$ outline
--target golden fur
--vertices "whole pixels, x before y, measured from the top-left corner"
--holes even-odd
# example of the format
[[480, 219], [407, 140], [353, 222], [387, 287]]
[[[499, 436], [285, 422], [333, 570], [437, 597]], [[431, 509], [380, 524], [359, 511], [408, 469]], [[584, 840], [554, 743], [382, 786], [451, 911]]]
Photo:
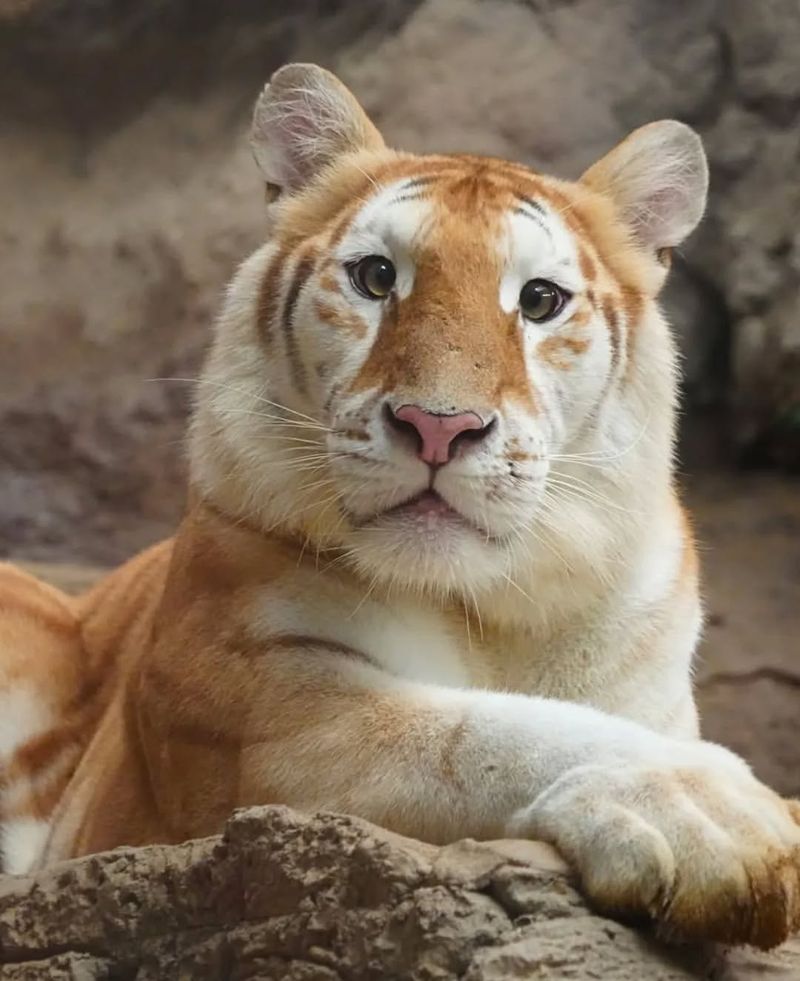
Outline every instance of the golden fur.
[[[646, 126], [573, 185], [537, 174], [515, 163], [469, 156], [417, 156], [389, 151], [343, 85], [319, 69], [294, 65], [277, 74], [257, 105], [254, 149], [270, 191], [270, 241], [243, 265], [232, 283], [198, 393], [191, 435], [192, 478], [187, 511], [174, 538], [143, 552], [75, 601], [8, 567], [0, 567], [0, 708], [16, 721], [0, 731], [0, 824], [4, 825], [7, 867], [15, 871], [120, 845], [178, 841], [217, 832], [233, 807], [274, 802], [345, 810], [430, 841], [518, 834], [550, 839], [574, 864], [591, 899], [609, 912], [650, 914], [668, 934], [772, 946], [800, 922], [799, 810], [758, 783], [734, 755], [698, 740], [689, 666], [700, 623], [695, 542], [671, 480], [676, 355], [656, 302], [666, 271], [663, 255], [693, 228], [702, 213], [706, 167], [696, 137], [678, 123]], [[406, 403], [438, 416], [468, 411], [486, 421], [478, 442], [462, 440], [449, 463], [431, 474], [415, 456], [412, 435], [385, 420]], [[541, 276], [546, 252], [571, 283], [566, 310], [553, 328], [522, 323], [515, 299], [524, 277]], [[384, 302], [355, 295], [346, 270], [376, 240], [395, 257], [398, 284]]]

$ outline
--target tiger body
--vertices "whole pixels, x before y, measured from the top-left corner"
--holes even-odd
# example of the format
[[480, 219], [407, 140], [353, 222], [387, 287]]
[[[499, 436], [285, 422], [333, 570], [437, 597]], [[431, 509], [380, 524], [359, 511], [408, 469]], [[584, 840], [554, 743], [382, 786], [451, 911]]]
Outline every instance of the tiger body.
[[518, 834], [549, 839], [576, 867], [588, 895], [606, 910], [649, 914], [669, 933], [772, 945], [798, 925], [798, 809], [759, 784], [734, 754], [699, 740], [690, 669], [701, 621], [695, 546], [672, 480], [677, 355], [657, 303], [671, 249], [693, 228], [702, 213], [706, 167], [695, 136], [677, 123], [645, 128], [572, 184], [503, 161], [459, 155], [421, 157], [389, 151], [344, 86], [322, 70], [295, 65], [276, 74], [256, 107], [253, 144], [266, 181], [280, 193], [270, 207], [270, 239], [241, 266], [228, 291], [197, 396], [190, 433], [190, 503], [174, 538], [143, 553], [73, 600], [6, 566], [0, 572], [0, 806], [6, 870], [17, 872], [126, 843], [175, 842], [216, 832], [236, 806], [271, 803], [346, 811], [431, 842]]

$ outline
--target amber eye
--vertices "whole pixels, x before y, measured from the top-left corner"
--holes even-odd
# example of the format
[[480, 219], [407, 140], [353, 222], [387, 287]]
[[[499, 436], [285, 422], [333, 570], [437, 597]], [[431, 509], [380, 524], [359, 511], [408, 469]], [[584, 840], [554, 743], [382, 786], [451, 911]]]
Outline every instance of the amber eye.
[[379, 255], [369, 255], [349, 265], [348, 270], [352, 284], [362, 295], [372, 299], [385, 299], [391, 292], [396, 282], [396, 270], [391, 260]]
[[563, 307], [569, 298], [568, 294], [553, 283], [543, 279], [533, 279], [524, 284], [521, 290], [519, 298], [520, 309], [526, 318], [535, 322], [544, 322], [555, 316]]

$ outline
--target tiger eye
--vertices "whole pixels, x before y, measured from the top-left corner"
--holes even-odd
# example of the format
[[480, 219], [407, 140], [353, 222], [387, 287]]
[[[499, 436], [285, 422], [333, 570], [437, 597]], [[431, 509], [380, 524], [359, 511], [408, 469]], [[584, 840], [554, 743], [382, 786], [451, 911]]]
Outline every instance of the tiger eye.
[[524, 316], [528, 319], [535, 322], [544, 322], [554, 317], [563, 308], [569, 296], [552, 282], [542, 279], [533, 279], [524, 284], [520, 292], [519, 305]]
[[396, 270], [391, 260], [383, 256], [377, 255], [369, 255], [352, 264], [348, 268], [351, 281], [358, 292], [371, 299], [384, 299], [391, 293], [396, 281]]

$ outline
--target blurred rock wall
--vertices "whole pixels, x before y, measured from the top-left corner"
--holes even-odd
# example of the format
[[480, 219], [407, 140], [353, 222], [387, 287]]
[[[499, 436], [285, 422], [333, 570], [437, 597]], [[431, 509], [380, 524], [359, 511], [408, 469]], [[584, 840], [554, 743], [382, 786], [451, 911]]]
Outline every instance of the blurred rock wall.
[[249, 112], [257, 91], [274, 68], [289, 59], [317, 60], [343, 75], [394, 144], [411, 149], [467, 150], [505, 155], [572, 177], [633, 127], [656, 118], [674, 115], [700, 128], [710, 153], [713, 187], [708, 220], [678, 262], [667, 300], [684, 346], [690, 429], [711, 406], [721, 410], [734, 448], [763, 460], [793, 465], [800, 459], [800, 206], [800, 10], [796, 0], [403, 0], [266, 4], [261, 0], [0, 0], [0, 384], [0, 550], [33, 557], [112, 562], [171, 529], [182, 502], [182, 426], [189, 386], [152, 379], [191, 377], [197, 370], [221, 288], [234, 266], [262, 237], [262, 191], [245, 142]]

